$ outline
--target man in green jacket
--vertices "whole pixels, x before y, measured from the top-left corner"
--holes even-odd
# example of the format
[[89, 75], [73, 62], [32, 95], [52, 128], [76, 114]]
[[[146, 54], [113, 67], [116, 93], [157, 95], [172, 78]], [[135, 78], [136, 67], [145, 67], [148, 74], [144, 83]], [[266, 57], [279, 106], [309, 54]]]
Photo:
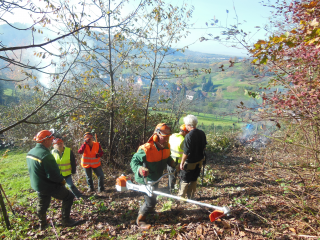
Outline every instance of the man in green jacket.
[[[170, 155], [170, 146], [168, 142], [171, 131], [170, 127], [163, 123], [157, 124], [157, 126], [153, 134], [146, 144], [140, 146], [137, 152], [133, 156], [130, 165], [135, 176], [135, 180], [140, 184], [145, 184], [144, 179], [145, 177], [147, 181], [156, 181], [162, 176], [163, 172], [167, 165], [171, 165], [173, 167], [180, 166], [175, 163]], [[156, 199], [156, 194], [151, 197], [144, 195], [145, 201], [141, 207], [136, 221], [137, 225], [142, 229], [150, 229], [151, 225], [146, 223], [147, 213], [151, 212], [154, 209], [157, 202]], [[155, 184], [154, 187], [156, 190], [159, 184]]]
[[43, 230], [47, 225], [46, 216], [46, 212], [50, 204], [51, 196], [62, 201], [62, 225], [68, 227], [75, 226], [78, 222], [70, 218], [70, 213], [73, 202], [74, 196], [72, 193], [65, 188], [65, 180], [60, 174], [59, 168], [53, 156], [50, 152], [49, 149], [52, 144], [53, 138], [53, 133], [47, 130], [42, 130], [33, 138], [37, 143], [35, 147], [28, 152], [27, 159], [28, 170], [30, 175], [31, 187], [37, 192], [38, 196], [37, 215], [40, 221], [40, 229]]

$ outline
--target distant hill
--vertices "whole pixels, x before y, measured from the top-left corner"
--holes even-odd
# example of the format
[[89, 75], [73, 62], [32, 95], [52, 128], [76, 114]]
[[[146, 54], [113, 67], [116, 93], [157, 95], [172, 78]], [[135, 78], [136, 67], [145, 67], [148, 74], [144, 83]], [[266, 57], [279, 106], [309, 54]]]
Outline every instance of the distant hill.
[[[0, 35], [1, 43], [8, 46], [26, 45], [32, 43], [32, 30], [18, 30], [21, 29], [25, 29], [29, 27], [30, 26], [25, 24], [19, 23], [14, 23], [13, 25], [14, 27], [9, 26], [8, 24], [4, 24], [0, 25]], [[44, 37], [44, 35], [37, 32], [33, 32], [35, 33], [33, 34], [35, 43], [38, 43], [39, 41], [43, 41]]]
[[169, 57], [170, 60], [181, 62], [203, 63], [208, 63], [219, 62], [223, 61], [228, 60], [233, 57], [237, 57], [238, 60], [242, 60], [244, 58], [242, 57], [234, 56], [218, 54], [203, 53], [189, 50], [185, 50], [184, 52], [179, 52], [179, 54], [174, 54], [170, 56]]
[[216, 54], [204, 53], [188, 50], [187, 49], [184, 53], [185, 56], [199, 57], [206, 58], [211, 58], [226, 59], [230, 59], [230, 57], [237, 57], [238, 59], [242, 59], [242, 57], [226, 55]]

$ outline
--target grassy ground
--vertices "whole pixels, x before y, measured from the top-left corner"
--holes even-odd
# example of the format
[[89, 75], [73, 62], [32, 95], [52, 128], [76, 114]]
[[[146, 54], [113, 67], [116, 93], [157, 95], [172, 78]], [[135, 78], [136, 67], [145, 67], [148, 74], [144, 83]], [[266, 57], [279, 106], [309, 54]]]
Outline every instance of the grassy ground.
[[[268, 149], [259, 151], [249, 148], [237, 147], [233, 148], [231, 152], [218, 155], [208, 154], [208, 164], [206, 168], [203, 186], [199, 178], [195, 200], [218, 206], [227, 206], [231, 208], [231, 215], [214, 222], [209, 221], [208, 216], [213, 210], [193, 204], [181, 203], [167, 197], [159, 197], [155, 213], [148, 216], [147, 221], [152, 224], [152, 229], [145, 231], [140, 231], [135, 224], [135, 219], [139, 208], [143, 201], [143, 193], [131, 191], [125, 192], [116, 192], [114, 186], [116, 178], [125, 171], [115, 170], [104, 164], [106, 195], [94, 194], [85, 200], [75, 200], [72, 210], [72, 217], [83, 222], [79, 226], [71, 228], [65, 228], [59, 225], [61, 201], [52, 200], [47, 216], [51, 225], [44, 231], [39, 231], [37, 220], [34, 213], [36, 204], [36, 199], [34, 193], [29, 194], [29, 182], [26, 176], [25, 153], [11, 151], [8, 157], [1, 160], [1, 169], [0, 180], [13, 204], [16, 213], [14, 217], [8, 209], [12, 228], [9, 232], [5, 229], [3, 221], [0, 221], [0, 236], [4, 239], [124, 239], [132, 240], [149, 239], [254, 239], [266, 240], [271, 239], [277, 240], [296, 239], [320, 239], [319, 193], [318, 188], [319, 175], [311, 176], [315, 184], [304, 187], [301, 183], [301, 177], [309, 176], [308, 169], [299, 172], [300, 176], [288, 169], [272, 167], [273, 160], [268, 154]], [[75, 180], [77, 186], [82, 190], [85, 186], [84, 175], [81, 170]], [[167, 178], [160, 182], [160, 192], [167, 185]], [[287, 156], [280, 151], [277, 156], [281, 156], [283, 162]], [[28, 202], [19, 201], [19, 198], [28, 197]]]
[[31, 196], [34, 197], [37, 195], [34, 192], [30, 193], [30, 183], [29, 176], [26, 159], [26, 153], [15, 150], [9, 151], [5, 154], [5, 150], [0, 150], [0, 181], [3, 188], [10, 202], [25, 203], [29, 200], [27, 198]]

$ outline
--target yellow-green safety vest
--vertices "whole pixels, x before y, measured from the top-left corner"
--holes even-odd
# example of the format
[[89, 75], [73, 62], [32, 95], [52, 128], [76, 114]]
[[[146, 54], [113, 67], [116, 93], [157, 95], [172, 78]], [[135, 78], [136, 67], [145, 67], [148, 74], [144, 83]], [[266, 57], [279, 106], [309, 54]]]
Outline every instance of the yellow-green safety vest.
[[177, 133], [170, 135], [169, 142], [170, 146], [171, 156], [174, 160], [177, 158], [178, 158], [178, 162], [181, 163], [181, 161], [183, 153], [183, 149], [180, 148], [181, 144], [184, 140], [184, 136], [181, 135]]
[[62, 158], [60, 158], [60, 154], [53, 150], [51, 152], [55, 159], [57, 163], [60, 170], [60, 172], [64, 177], [67, 176], [71, 175], [72, 171], [70, 157], [70, 152], [71, 154], [70, 148], [65, 147]]

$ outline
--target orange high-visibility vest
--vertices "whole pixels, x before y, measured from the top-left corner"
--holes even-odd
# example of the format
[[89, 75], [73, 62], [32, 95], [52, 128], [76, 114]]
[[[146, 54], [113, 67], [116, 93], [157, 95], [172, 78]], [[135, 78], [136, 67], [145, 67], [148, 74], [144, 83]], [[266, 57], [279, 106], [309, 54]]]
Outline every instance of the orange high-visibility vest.
[[90, 151], [90, 147], [87, 143], [84, 152], [81, 159], [81, 166], [84, 168], [96, 168], [100, 166], [101, 166], [100, 156], [98, 159], [96, 156], [96, 155], [99, 151], [99, 143], [97, 142], [93, 142], [93, 145], [91, 150]]
[[138, 150], [141, 149], [143, 149], [144, 150], [146, 154], [146, 158], [147, 162], [158, 162], [169, 157], [170, 155], [170, 145], [168, 144], [169, 145], [169, 149], [163, 149], [158, 151], [156, 147], [155, 147], [153, 142], [151, 143], [147, 143], [143, 145], [140, 146]]

